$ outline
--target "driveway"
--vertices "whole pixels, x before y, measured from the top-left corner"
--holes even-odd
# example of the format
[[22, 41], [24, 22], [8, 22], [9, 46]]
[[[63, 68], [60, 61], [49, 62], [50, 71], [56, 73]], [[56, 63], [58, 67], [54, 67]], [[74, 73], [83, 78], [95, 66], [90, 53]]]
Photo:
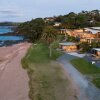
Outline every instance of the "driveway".
[[81, 58], [82, 58], [87, 54], [80, 54], [76, 52], [72, 52], [67, 54], [74, 56]]
[[58, 59], [58, 61], [69, 75], [71, 80], [74, 80], [72, 81], [74, 85], [75, 84], [79, 90], [80, 91], [78, 95], [78, 100], [100, 100], [100, 90], [98, 89], [84, 77], [76, 68], [75, 70], [75, 66], [74, 68], [70, 62], [71, 58], [72, 59], [78, 58], [77, 57], [67, 54], [66, 54], [62, 56]]
[[85, 58], [83, 59], [85, 59], [90, 62], [92, 63], [92, 61], [96, 62], [94, 64], [98, 67], [100, 68], [100, 59], [96, 60], [91, 57], [92, 56], [87, 55], [83, 57]]

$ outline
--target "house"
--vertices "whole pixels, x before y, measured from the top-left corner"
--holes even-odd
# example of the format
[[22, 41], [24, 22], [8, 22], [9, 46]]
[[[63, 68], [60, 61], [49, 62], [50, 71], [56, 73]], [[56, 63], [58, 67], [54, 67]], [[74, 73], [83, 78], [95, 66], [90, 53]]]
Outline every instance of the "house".
[[69, 29], [60, 29], [59, 32], [59, 34], [62, 34], [66, 36], [67, 35], [72, 36], [72, 31]]
[[93, 54], [98, 57], [100, 57], [100, 48], [93, 48], [92, 50], [92, 54]]
[[60, 29], [60, 34], [66, 34], [68, 31], [68, 29]]
[[81, 33], [85, 30], [82, 29], [75, 29], [74, 32]]
[[73, 30], [67, 29], [60, 29], [60, 34], [66, 34], [64, 35], [68, 34], [70, 36], [79, 37], [80, 39], [93, 38], [95, 37], [92, 33], [84, 31], [84, 29], [77, 29]]
[[98, 42], [96, 43], [100, 42], [100, 38], [88, 38], [84, 40], [87, 40], [85, 41], [91, 44], [93, 42]]
[[80, 42], [87, 42], [91, 44], [93, 42], [100, 42], [100, 27], [89, 27], [91, 28], [77, 29], [72, 30], [68, 29], [60, 29], [59, 33], [61, 34], [65, 34], [63, 35], [67, 36], [65, 35], [74, 36], [75, 38], [78, 37], [80, 38]]
[[73, 52], [77, 51], [77, 44], [72, 42], [66, 42], [62, 43], [59, 43], [59, 45], [60, 49], [61, 49], [67, 52]]
[[90, 33], [92, 33], [93, 34], [95, 38], [100, 38], [100, 27], [92, 27], [90, 28], [85, 28], [84, 31]]
[[53, 17], [47, 17], [45, 18], [44, 19], [45, 23], [52, 22], [56, 19]]
[[55, 22], [54, 25], [55, 26], [57, 27], [61, 25], [61, 23], [59, 22]]
[[88, 34], [85, 36], [88, 38], [85, 38], [85, 41], [89, 43], [96, 42], [100, 42], [100, 27], [92, 27], [88, 28], [84, 28], [84, 32]]

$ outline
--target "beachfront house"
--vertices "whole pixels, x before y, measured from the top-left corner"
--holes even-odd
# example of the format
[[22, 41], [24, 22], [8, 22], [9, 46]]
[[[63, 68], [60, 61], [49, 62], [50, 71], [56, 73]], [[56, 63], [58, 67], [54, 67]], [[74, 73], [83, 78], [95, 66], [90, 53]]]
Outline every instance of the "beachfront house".
[[95, 56], [100, 58], [100, 48], [93, 48], [92, 50], [92, 54], [96, 55]]
[[59, 43], [59, 45], [60, 49], [61, 49], [67, 52], [73, 52], [77, 51], [77, 44], [72, 42], [66, 42], [62, 43]]
[[56, 19], [53, 17], [47, 17], [45, 18], [44, 19], [45, 23], [52, 22]]
[[87, 42], [89, 43], [96, 42], [100, 42], [100, 27], [92, 27], [90, 28], [84, 28], [84, 32], [92, 34], [91, 35], [91, 37], [87, 38], [86, 39]]
[[87, 42], [91, 44], [93, 42], [100, 42], [100, 27], [89, 27], [91, 28], [77, 29], [72, 30], [68, 29], [61, 29], [60, 28], [59, 33], [64, 35], [67, 36], [65, 35], [74, 36], [75, 38], [78, 37], [80, 38], [80, 42]]

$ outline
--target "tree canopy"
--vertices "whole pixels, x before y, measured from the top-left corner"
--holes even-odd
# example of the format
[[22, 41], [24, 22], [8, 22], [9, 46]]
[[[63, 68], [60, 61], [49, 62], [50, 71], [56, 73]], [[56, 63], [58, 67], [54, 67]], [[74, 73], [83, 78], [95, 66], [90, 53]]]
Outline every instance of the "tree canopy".
[[57, 16], [56, 15], [54, 22], [59, 22], [63, 25], [60, 26], [60, 28], [68, 28], [73, 29], [78, 28], [91, 27], [100, 26], [100, 10], [94, 10], [90, 11], [83, 11], [79, 13], [69, 12], [71, 13], [61, 16], [63, 15]]
[[42, 37], [41, 36], [43, 32], [44, 26], [45, 28], [45, 23], [43, 19], [42, 18], [39, 18], [32, 20], [28, 22], [26, 22], [22, 24], [21, 23], [17, 29], [17, 33], [20, 35], [24, 35], [25, 38], [28, 39], [33, 42], [38, 39]]
[[50, 44], [52, 42], [56, 39], [57, 34], [57, 30], [51, 26], [48, 26], [44, 28], [42, 38], [44, 40], [48, 43]]

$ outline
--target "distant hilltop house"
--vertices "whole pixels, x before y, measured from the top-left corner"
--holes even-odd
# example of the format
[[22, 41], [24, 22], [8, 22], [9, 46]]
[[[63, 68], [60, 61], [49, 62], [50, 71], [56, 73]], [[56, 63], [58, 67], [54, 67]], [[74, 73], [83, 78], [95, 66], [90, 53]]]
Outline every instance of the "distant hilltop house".
[[54, 25], [55, 26], [57, 27], [61, 25], [61, 23], [59, 22], [55, 22]]
[[90, 28], [76, 29], [72, 30], [68, 29], [60, 29], [59, 33], [62, 34], [67, 35], [67, 34], [71, 36], [78, 37], [79, 37], [81, 42], [87, 42], [91, 43], [91, 42], [95, 41], [99, 42], [98, 41], [100, 42], [100, 27], [92, 27]]
[[48, 17], [44, 18], [44, 20], [46, 23], [51, 22], [53, 22], [55, 19], [55, 17]]
[[62, 43], [59, 43], [59, 48], [67, 52], [73, 52], [77, 51], [77, 44], [72, 42], [66, 42]]

